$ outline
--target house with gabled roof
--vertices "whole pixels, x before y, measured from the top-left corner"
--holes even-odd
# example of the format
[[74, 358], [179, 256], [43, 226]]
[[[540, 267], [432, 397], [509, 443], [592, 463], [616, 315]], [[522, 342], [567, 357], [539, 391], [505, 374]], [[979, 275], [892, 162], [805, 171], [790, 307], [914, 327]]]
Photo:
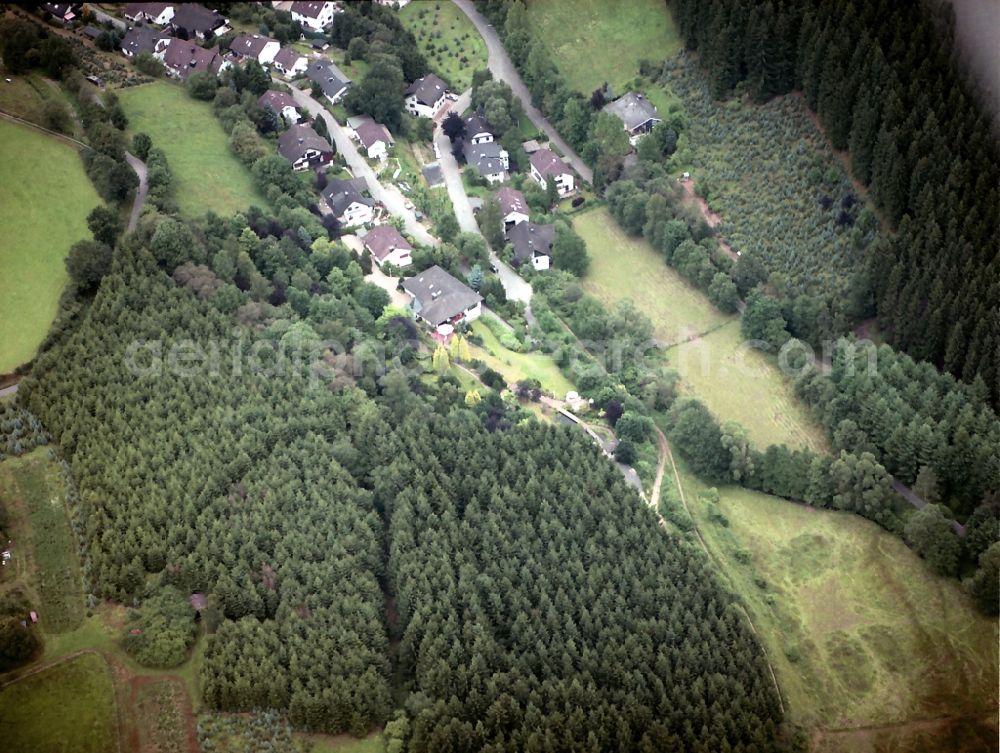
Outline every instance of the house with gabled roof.
[[332, 103], [337, 103], [344, 97], [353, 83], [332, 61], [321, 59], [309, 63], [306, 73], [307, 77], [319, 86], [324, 96]]
[[350, 180], [332, 180], [321, 193], [331, 212], [341, 225], [345, 227], [356, 227], [372, 222], [374, 218], [375, 201], [364, 194], [368, 191], [366, 182], [361, 178]]
[[634, 92], [629, 92], [603, 107], [603, 111], [618, 117], [623, 122], [624, 128], [630, 137], [630, 143], [635, 144], [641, 136], [649, 132], [658, 124], [662, 122], [654, 105], [644, 95]]
[[412, 253], [414, 249], [396, 228], [387, 224], [374, 227], [367, 234], [362, 237], [362, 241], [371, 254], [373, 259], [380, 268], [385, 264], [390, 264], [397, 267], [405, 267], [412, 264]]
[[308, 58], [292, 48], [283, 46], [275, 56], [273, 62], [273, 68], [280, 73], [287, 79], [292, 79], [305, 74], [308, 68], [309, 63]]
[[555, 182], [558, 194], [561, 198], [575, 191], [575, 175], [565, 163], [553, 152], [547, 148], [542, 148], [530, 155], [531, 177], [543, 188], [547, 188], [547, 180], [550, 176]]
[[195, 3], [183, 3], [176, 6], [174, 14], [169, 23], [178, 37], [203, 40], [212, 35], [221, 36], [231, 30], [225, 17], [215, 11]]
[[513, 249], [513, 266], [518, 267], [529, 262], [536, 271], [543, 271], [549, 269], [551, 265], [551, 251], [555, 236], [555, 226], [551, 224], [537, 224], [528, 221], [514, 224], [506, 231], [506, 239]]
[[122, 40], [120, 47], [123, 54], [128, 57], [135, 57], [143, 53], [155, 54], [158, 43], [170, 38], [166, 32], [144, 26], [136, 26], [129, 29]]
[[258, 104], [262, 109], [266, 106], [270, 106], [272, 110], [283, 118], [286, 123], [293, 124], [297, 123], [301, 118], [298, 108], [292, 96], [286, 93], [273, 90], [269, 90], [258, 98]]
[[482, 297], [475, 291], [440, 267], [436, 265], [403, 281], [403, 289], [411, 298], [410, 308], [417, 319], [423, 321], [434, 329], [445, 323], [453, 325], [463, 321], [473, 321], [482, 314]]
[[150, 23], [160, 25], [165, 25], [169, 23], [175, 14], [175, 5], [171, 3], [133, 3], [126, 6], [123, 14], [126, 20], [135, 23]]
[[363, 146], [369, 159], [385, 160], [388, 155], [388, 150], [394, 143], [393, 137], [385, 126], [375, 121], [369, 116], [359, 116], [355, 118], [351, 118], [348, 122], [362, 147]]
[[476, 144], [465, 141], [463, 151], [467, 164], [490, 183], [504, 182], [508, 178], [509, 160], [509, 154], [495, 141], [481, 142]]
[[465, 140], [473, 144], [487, 143], [494, 141], [494, 136], [492, 128], [487, 122], [481, 113], [475, 112], [465, 120]]
[[504, 186], [497, 191], [494, 197], [499, 204], [504, 230], [529, 220], [529, 208], [523, 195], [520, 191], [508, 186]]
[[338, 10], [335, 2], [310, 1], [303, 2], [292, 2], [290, 10], [293, 21], [297, 21], [305, 27], [315, 31], [322, 31], [331, 25]]
[[153, 55], [162, 61], [169, 76], [185, 81], [194, 73], [207, 72], [217, 74], [230, 65], [223, 59], [217, 46], [210, 49], [202, 48], [193, 42], [176, 38], [166, 38], [158, 42]]
[[262, 65], [268, 66], [272, 64], [281, 47], [280, 42], [258, 34], [241, 34], [232, 40], [230, 44], [230, 51], [242, 62], [249, 60], [255, 60]]
[[432, 73], [418, 79], [409, 85], [404, 92], [405, 101], [404, 106], [407, 112], [418, 117], [434, 118], [444, 104], [447, 92], [447, 86], [443, 80]]
[[313, 167], [320, 167], [328, 165], [332, 161], [334, 150], [328, 141], [315, 132], [311, 125], [305, 124], [292, 125], [278, 140], [278, 151], [286, 159], [292, 163], [293, 169], [297, 171]]

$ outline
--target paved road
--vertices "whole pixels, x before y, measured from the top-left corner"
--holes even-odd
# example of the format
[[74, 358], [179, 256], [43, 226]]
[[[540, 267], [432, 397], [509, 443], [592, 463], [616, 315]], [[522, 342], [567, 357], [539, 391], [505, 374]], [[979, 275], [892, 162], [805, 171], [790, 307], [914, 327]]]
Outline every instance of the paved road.
[[127, 232], [132, 232], [136, 229], [139, 217], [146, 200], [148, 189], [146, 164], [131, 153], [125, 152], [126, 161], [137, 175], [139, 179], [139, 185], [135, 195], [133, 206], [127, 228]]
[[593, 179], [593, 172], [562, 138], [558, 132], [532, 103], [531, 95], [505, 50], [496, 31], [484, 16], [476, 10], [472, 0], [452, 0], [456, 5], [469, 17], [487, 44], [488, 54], [488, 66], [494, 77], [508, 84], [516, 96], [520, 98], [527, 114], [536, 127], [545, 132], [551, 141], [556, 144], [574, 170], [586, 181], [592, 183]]
[[362, 178], [366, 181], [371, 196], [384, 204], [387, 210], [393, 215], [403, 219], [406, 232], [410, 234], [417, 242], [429, 246], [438, 246], [441, 242], [432, 236], [416, 219], [413, 211], [407, 209], [405, 205], [406, 200], [396, 188], [382, 186], [375, 173], [358, 151], [344, 129], [329, 112], [307, 92], [290, 87], [293, 97], [298, 105], [312, 115], [321, 115], [324, 119], [338, 151], [343, 156], [353, 175]]
[[[460, 169], [451, 151], [452, 147], [451, 141], [439, 126], [434, 132], [434, 142], [439, 155], [438, 160], [455, 213], [461, 231], [479, 234], [480, 232], [472, 207], [462, 181]], [[471, 88], [461, 94], [456, 102], [455, 101], [448, 110], [460, 114], [468, 109], [471, 103]]]

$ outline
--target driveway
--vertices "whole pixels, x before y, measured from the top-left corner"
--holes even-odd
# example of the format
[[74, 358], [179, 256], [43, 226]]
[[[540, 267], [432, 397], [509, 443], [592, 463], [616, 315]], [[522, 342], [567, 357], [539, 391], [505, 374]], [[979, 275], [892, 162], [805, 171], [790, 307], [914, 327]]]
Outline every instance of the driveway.
[[127, 228], [127, 231], [131, 233], [136, 229], [139, 217], [146, 200], [148, 190], [147, 175], [147, 167], [145, 163], [129, 152], [125, 152], [125, 157], [129, 165], [137, 175], [139, 180], [139, 185], [136, 191], [134, 201]]
[[484, 16], [476, 10], [472, 0], [452, 0], [456, 5], [468, 16], [485, 41], [488, 49], [488, 67], [495, 78], [508, 84], [515, 95], [519, 97], [529, 118], [538, 129], [544, 131], [552, 142], [559, 148], [573, 169], [587, 182], [593, 183], [593, 172], [562, 138], [558, 132], [532, 103], [531, 95], [505, 50], [496, 31]]
[[371, 196], [382, 203], [391, 214], [403, 219], [405, 229], [417, 242], [427, 246], [438, 246], [441, 242], [432, 236], [416, 219], [413, 211], [407, 209], [405, 205], [406, 200], [400, 192], [391, 187], [383, 187], [372, 169], [359, 152], [343, 128], [322, 104], [316, 101], [309, 93], [290, 87], [292, 96], [297, 104], [312, 116], [318, 115], [322, 116], [338, 151], [344, 158], [353, 175], [366, 181]]

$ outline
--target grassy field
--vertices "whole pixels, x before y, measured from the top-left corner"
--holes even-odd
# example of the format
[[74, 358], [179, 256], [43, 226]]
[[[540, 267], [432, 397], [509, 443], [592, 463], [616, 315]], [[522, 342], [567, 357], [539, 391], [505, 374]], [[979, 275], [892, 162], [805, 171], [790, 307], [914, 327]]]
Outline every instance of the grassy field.
[[604, 207], [576, 215], [572, 221], [573, 227], [586, 242], [591, 261], [590, 271], [584, 281], [584, 288], [608, 306], [622, 299], [630, 298], [653, 322], [655, 336], [665, 344], [671, 345], [720, 326], [730, 319], [712, 306], [705, 296], [675, 273], [644, 239], [629, 237], [617, 224]]
[[61, 292], [68, 278], [63, 261], [72, 243], [89, 237], [85, 217], [94, 207], [102, 203], [87, 177], [75, 148], [30, 128], [5, 121], [0, 121], [0, 224], [3, 231], [0, 241], [0, 351], [0, 373], [8, 372], [32, 358], [55, 317]]
[[936, 577], [900, 539], [856, 515], [809, 508], [738, 488], [723, 488], [718, 506], [729, 526], [713, 521], [709, 514], [713, 504], [697, 497], [704, 485], [688, 473], [682, 473], [685, 495], [698, 526], [729, 585], [743, 597], [774, 666], [790, 720], [813, 731], [814, 750], [844, 753], [868, 751], [987, 750], [996, 740], [995, 720], [990, 733], [990, 715], [997, 713], [998, 623], [979, 615], [953, 579]]
[[743, 344], [739, 322], [734, 320], [721, 328], [670, 349], [667, 353], [669, 365], [680, 373], [682, 389], [702, 400], [713, 413], [722, 420], [736, 420], [746, 428], [754, 445], [764, 449], [767, 445], [786, 443], [791, 449], [808, 448], [821, 452], [827, 447], [824, 432], [810, 415], [806, 406], [796, 397], [789, 381], [783, 377], [773, 360], [762, 353]]
[[[3, 82], [3, 86], [0, 86], [0, 110], [48, 128], [48, 122], [44, 115], [44, 103], [49, 100], [61, 101], [66, 107], [69, 114], [73, 110], [66, 95], [56, 83], [37, 74], [33, 73], [19, 76], [10, 76], [10, 83]], [[74, 120], [67, 134], [71, 136], [78, 135], [80, 126]]]
[[542, 389], [558, 398], [564, 398], [567, 392], [575, 389], [574, 385], [560, 371], [551, 357], [542, 353], [516, 353], [503, 347], [483, 322], [475, 321], [472, 326], [473, 333], [482, 336], [485, 345], [482, 349], [470, 342], [470, 349], [473, 357], [481, 360], [489, 367], [503, 374], [509, 384], [528, 378], [536, 379], [542, 384]]
[[619, 94], [639, 72], [639, 60], [646, 59], [660, 61], [680, 50], [680, 41], [666, 6], [661, 0], [572, 0], [532, 0], [527, 3], [529, 20], [537, 37], [546, 41], [552, 59], [571, 87], [588, 95], [607, 81]]
[[416, 37], [420, 51], [425, 55], [428, 63], [437, 74], [448, 82], [452, 91], [460, 93], [471, 85], [473, 71], [487, 68], [487, 56], [486, 45], [467, 16], [455, 5], [445, 0], [433, 2], [411, 2], [399, 12], [402, 22]]
[[165, 151], [173, 176], [173, 188], [181, 211], [190, 216], [200, 216], [210, 210], [222, 215], [230, 215], [253, 204], [265, 207], [267, 202], [254, 187], [250, 173], [230, 152], [226, 134], [212, 112], [209, 104], [191, 99], [182, 87], [167, 82], [158, 82], [120, 90], [120, 100], [129, 119], [129, 134], [144, 132], [150, 135], [155, 146]]
[[13, 500], [15, 510], [27, 516], [30, 541], [20, 542], [25, 552], [30, 548], [31, 554], [28, 569], [28, 584], [34, 587], [40, 601], [38, 608], [41, 626], [48, 633], [62, 633], [74, 630], [81, 625], [83, 618], [83, 595], [76, 549], [65, 506], [63, 485], [58, 467], [47, 456], [47, 449], [41, 448], [21, 458], [7, 460], [0, 464], [0, 495], [6, 500]]
[[104, 658], [88, 653], [16, 682], [0, 691], [0, 727], [3, 731], [4, 750], [13, 753], [112, 753], [119, 750], [117, 737], [115, 699], [111, 672]]

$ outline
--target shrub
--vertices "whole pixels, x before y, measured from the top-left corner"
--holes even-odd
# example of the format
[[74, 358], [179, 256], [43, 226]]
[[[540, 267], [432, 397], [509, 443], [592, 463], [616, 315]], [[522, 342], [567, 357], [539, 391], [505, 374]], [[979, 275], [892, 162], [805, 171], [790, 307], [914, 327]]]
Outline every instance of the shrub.
[[180, 593], [174, 589], [167, 587], [153, 594], [136, 610], [130, 611], [125, 627], [122, 647], [143, 666], [165, 669], [178, 666], [185, 661], [196, 634], [195, 616], [190, 606]]

